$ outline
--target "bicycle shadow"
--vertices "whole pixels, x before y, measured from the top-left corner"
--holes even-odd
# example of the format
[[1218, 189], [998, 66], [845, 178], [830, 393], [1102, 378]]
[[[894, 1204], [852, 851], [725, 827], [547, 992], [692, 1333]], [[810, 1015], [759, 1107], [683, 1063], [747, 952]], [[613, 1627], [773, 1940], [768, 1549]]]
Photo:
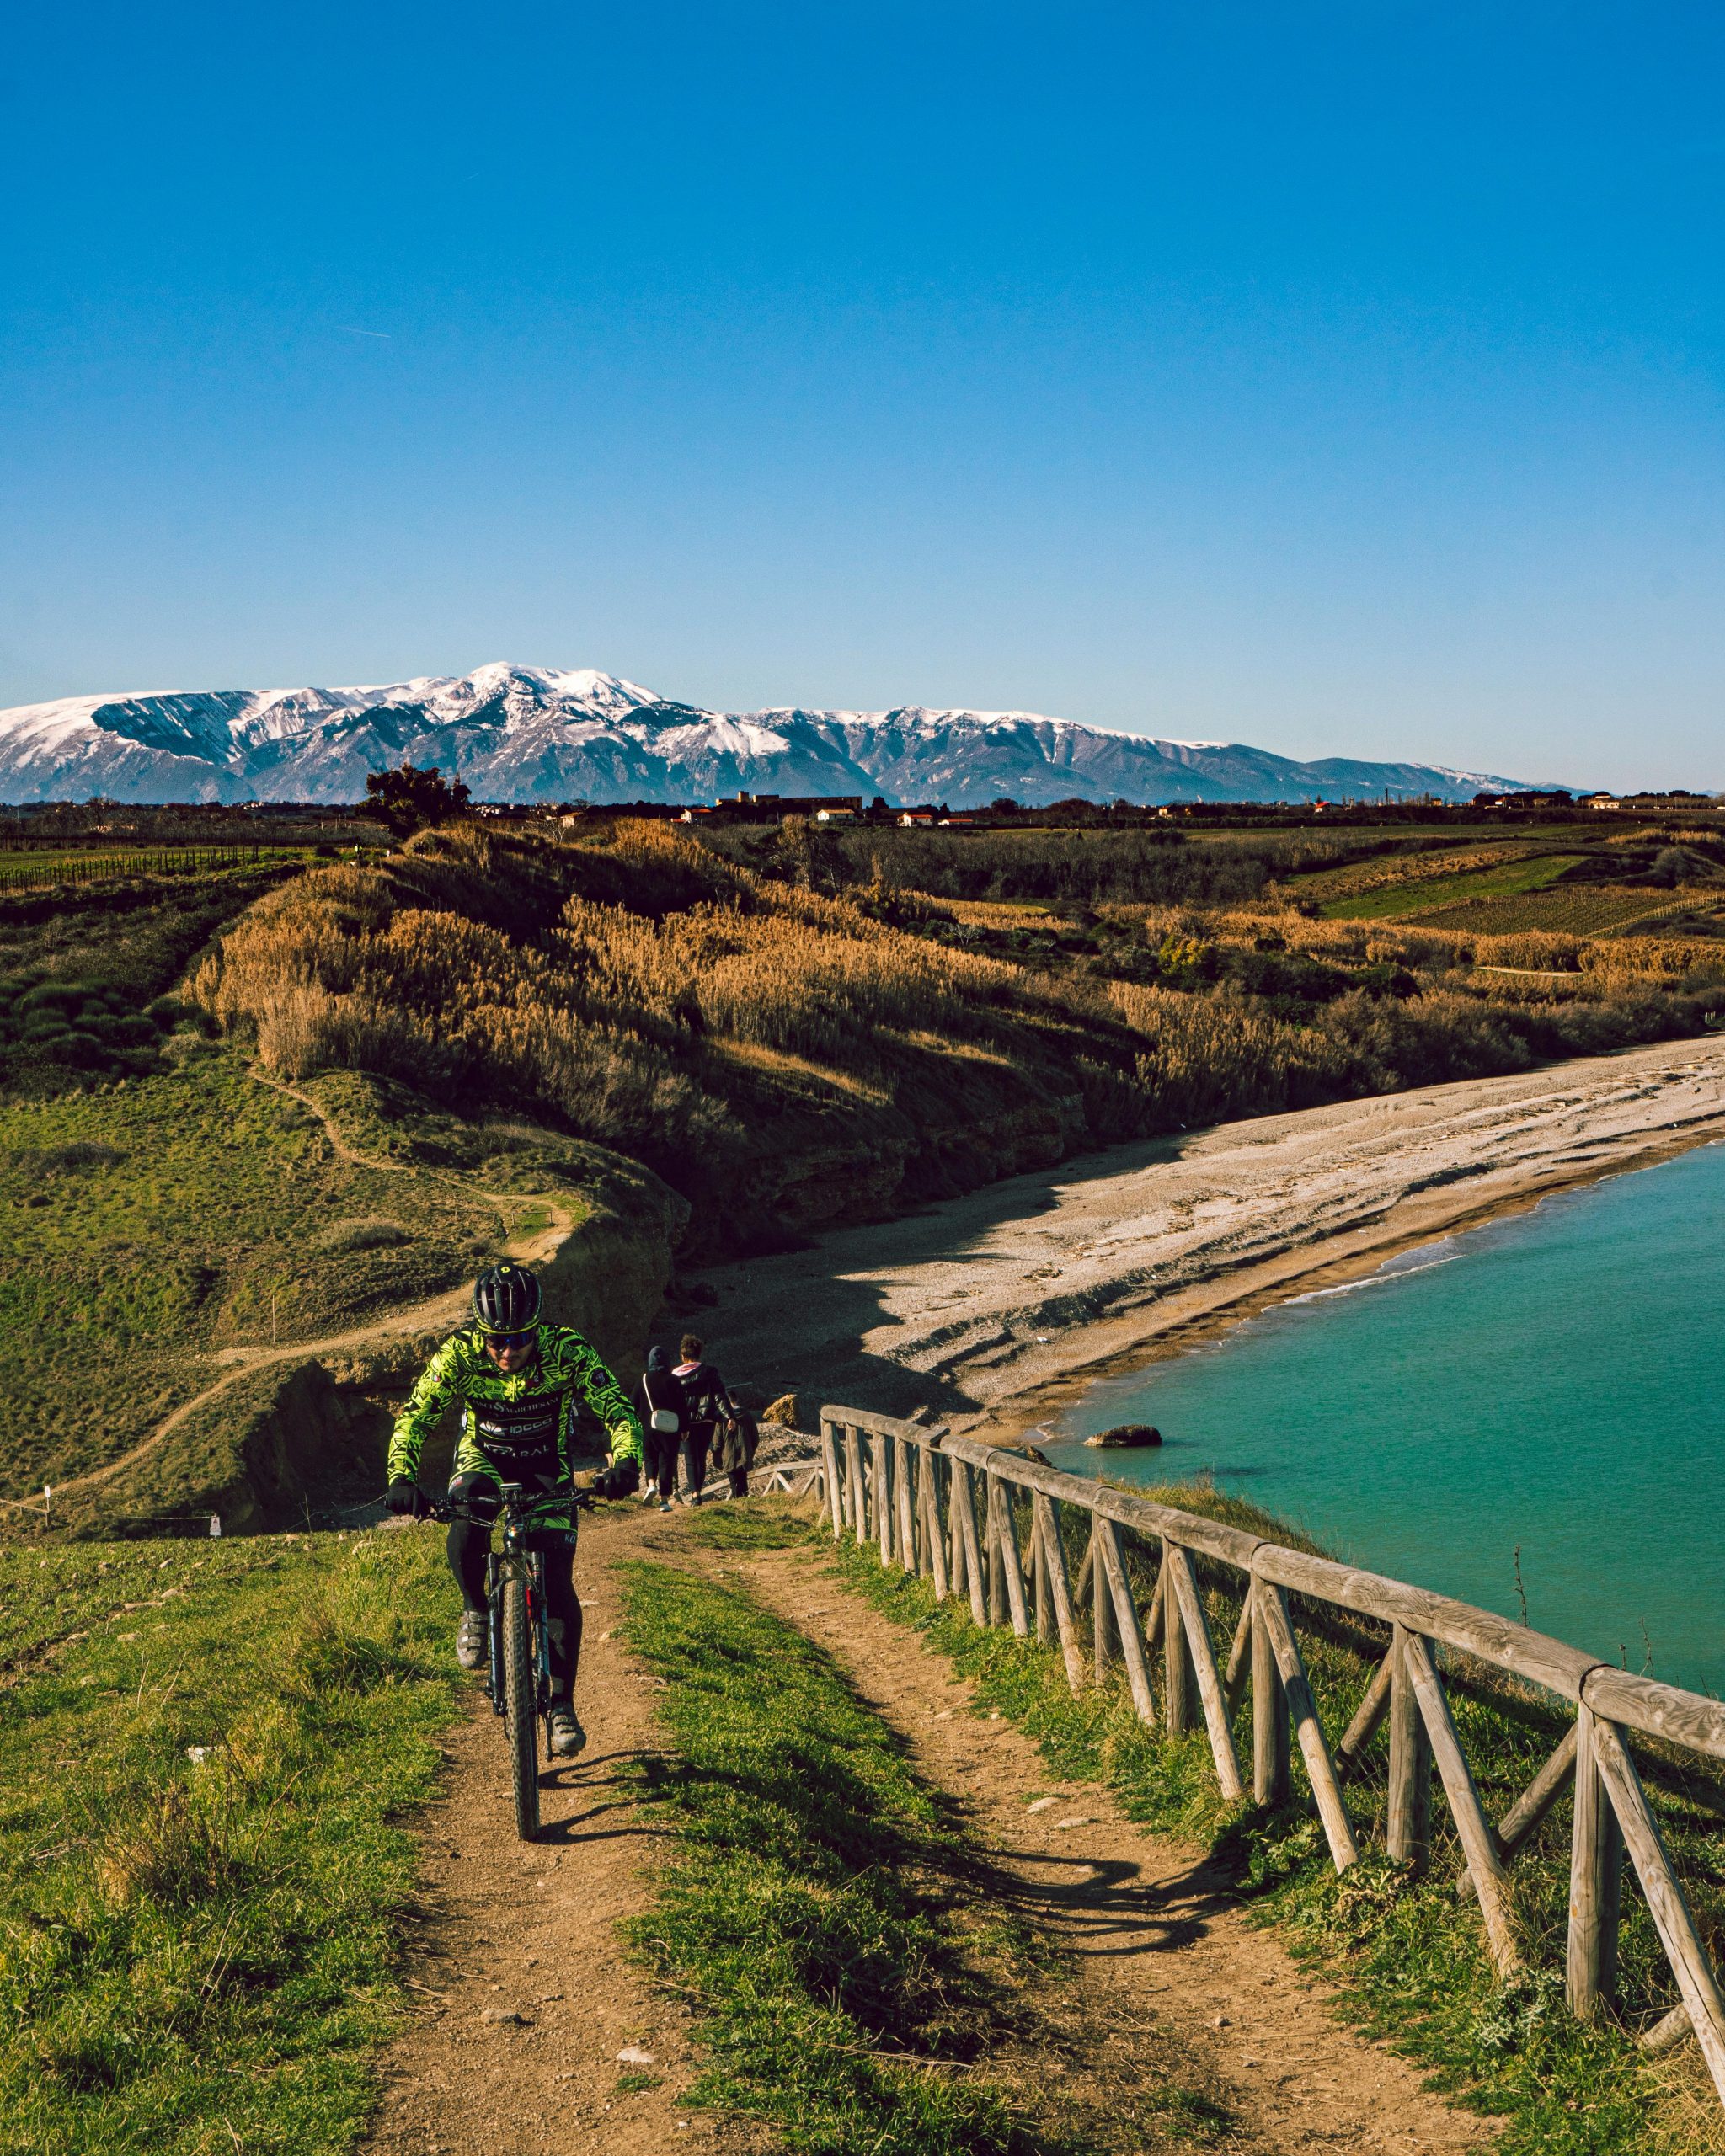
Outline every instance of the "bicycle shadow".
[[[642, 1812], [640, 1799], [655, 1768], [667, 1755], [655, 1748], [636, 1748], [555, 1764], [540, 1771], [538, 1784], [542, 1798], [557, 1795], [591, 1796], [595, 1800], [584, 1809], [555, 1819], [542, 1819], [537, 1841], [542, 1846], [574, 1845], [614, 1838], [663, 1838], [670, 1830], [654, 1822]], [[618, 1812], [633, 1817], [595, 1828], [594, 1823]]]

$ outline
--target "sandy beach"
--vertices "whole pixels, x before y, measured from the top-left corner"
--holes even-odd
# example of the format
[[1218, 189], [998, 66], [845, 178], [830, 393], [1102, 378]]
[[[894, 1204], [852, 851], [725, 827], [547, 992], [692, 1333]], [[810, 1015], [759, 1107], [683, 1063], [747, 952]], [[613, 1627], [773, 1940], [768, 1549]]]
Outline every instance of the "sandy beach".
[[692, 1321], [728, 1375], [772, 1393], [798, 1392], [805, 1428], [825, 1401], [1018, 1433], [1093, 1376], [1168, 1353], [1290, 1293], [1371, 1268], [1397, 1250], [1480, 1221], [1559, 1189], [1725, 1134], [1725, 1038], [1709, 1035], [1488, 1080], [1469, 1081], [1194, 1131], [1093, 1153], [890, 1221], [830, 1231], [808, 1249], [709, 1270], [718, 1305]]

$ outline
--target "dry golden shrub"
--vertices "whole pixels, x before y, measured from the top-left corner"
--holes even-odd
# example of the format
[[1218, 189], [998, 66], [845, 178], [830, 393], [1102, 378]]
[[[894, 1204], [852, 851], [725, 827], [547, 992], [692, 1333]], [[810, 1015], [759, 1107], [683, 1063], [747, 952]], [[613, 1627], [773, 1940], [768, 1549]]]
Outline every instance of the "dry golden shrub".
[[[255, 905], [197, 970], [188, 992], [219, 1025], [253, 1034], [264, 1065], [290, 1077], [344, 1066], [387, 1075], [471, 1113], [528, 1108], [742, 1205], [802, 1146], [827, 1162], [819, 1174], [835, 1206], [884, 1159], [916, 1161], [928, 1192], [966, 1186], [1057, 1147], [1493, 1071], [1696, 1028], [1717, 1001], [1725, 964], [1706, 940], [1477, 935], [1384, 922], [1311, 920], [1261, 901], [1227, 907], [1108, 903], [1105, 936], [1063, 964], [1032, 969], [926, 935], [930, 909], [897, 890], [835, 898], [774, 875], [716, 853], [675, 825], [622, 819], [596, 844], [568, 845], [473, 829], [424, 834], [382, 864], [316, 868]], [[1284, 993], [1230, 954], [1281, 950], [1363, 977]], [[1111, 978], [1123, 927], [1161, 959], [1183, 951], [1177, 985], [1140, 986]], [[799, 1121], [782, 1143], [776, 1118], [790, 1109]]]

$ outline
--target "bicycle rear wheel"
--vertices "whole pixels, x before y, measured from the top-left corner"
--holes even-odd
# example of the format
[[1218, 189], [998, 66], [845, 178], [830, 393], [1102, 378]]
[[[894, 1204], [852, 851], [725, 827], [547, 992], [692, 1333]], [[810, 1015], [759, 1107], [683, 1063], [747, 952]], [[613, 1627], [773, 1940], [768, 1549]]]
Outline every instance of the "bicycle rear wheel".
[[524, 1583], [518, 1575], [505, 1581], [502, 1600], [505, 1732], [510, 1755], [517, 1833], [523, 1839], [534, 1840], [539, 1829], [538, 1739], [537, 1689]]

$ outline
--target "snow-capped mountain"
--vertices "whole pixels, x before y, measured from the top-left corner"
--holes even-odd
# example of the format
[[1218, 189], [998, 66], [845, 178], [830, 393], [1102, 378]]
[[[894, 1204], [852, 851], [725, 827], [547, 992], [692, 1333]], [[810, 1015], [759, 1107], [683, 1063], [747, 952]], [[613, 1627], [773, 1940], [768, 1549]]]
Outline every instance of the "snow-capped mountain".
[[1429, 795], [1453, 802], [1519, 782], [1427, 765], [1330, 759], [1305, 764], [1241, 744], [1183, 743], [1112, 732], [1033, 714], [910, 707], [877, 712], [785, 709], [727, 715], [671, 702], [611, 675], [496, 664], [459, 677], [427, 677], [376, 687], [154, 693], [73, 698], [0, 711], [0, 800], [22, 803], [99, 795], [131, 802], [290, 800], [340, 803], [362, 798], [366, 775], [408, 760], [461, 776], [478, 800], [700, 801], [733, 792], [884, 795], [890, 803], [980, 806], [1007, 795], [1028, 806], [1076, 798], [1096, 801], [1284, 801]]

